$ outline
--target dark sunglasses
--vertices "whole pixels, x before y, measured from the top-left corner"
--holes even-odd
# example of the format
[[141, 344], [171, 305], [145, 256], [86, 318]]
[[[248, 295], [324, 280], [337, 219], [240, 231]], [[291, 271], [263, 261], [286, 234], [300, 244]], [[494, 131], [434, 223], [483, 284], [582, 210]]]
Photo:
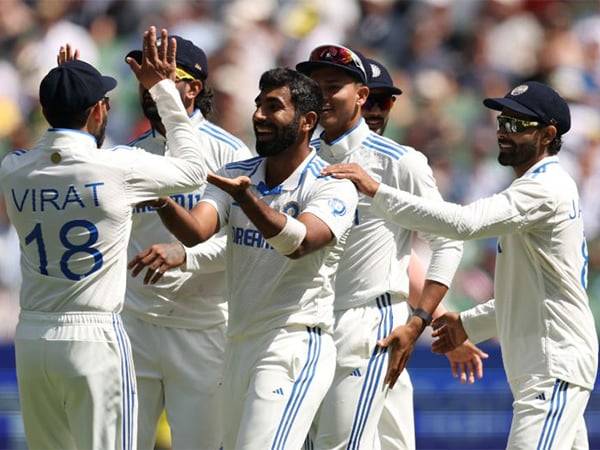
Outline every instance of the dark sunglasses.
[[345, 47], [333, 45], [324, 45], [316, 48], [310, 53], [309, 61], [326, 61], [345, 66], [352, 66], [358, 68], [364, 75], [367, 79], [367, 72], [359, 56], [351, 50]]
[[395, 96], [389, 95], [378, 95], [370, 94], [367, 99], [362, 108], [366, 110], [371, 110], [377, 105], [381, 110], [386, 111], [391, 109], [395, 101]]
[[538, 127], [543, 124], [537, 121], [533, 121], [515, 118], [510, 116], [499, 115], [497, 118], [497, 130], [500, 131], [501, 130], [505, 132], [512, 133], [517, 133], [522, 132], [530, 128], [534, 127]]

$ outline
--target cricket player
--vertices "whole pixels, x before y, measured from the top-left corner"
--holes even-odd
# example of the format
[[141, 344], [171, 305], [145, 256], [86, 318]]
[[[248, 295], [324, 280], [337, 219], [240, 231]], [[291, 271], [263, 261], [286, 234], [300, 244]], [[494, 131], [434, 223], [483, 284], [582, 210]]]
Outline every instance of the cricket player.
[[[318, 85], [304, 75], [289, 69], [272, 69], [261, 76], [253, 121], [259, 157], [227, 165], [215, 175], [209, 175], [209, 186], [200, 202], [190, 213], [168, 198], [158, 211], [165, 224], [186, 245], [193, 245], [209, 238], [224, 226], [227, 231], [226, 267], [229, 307], [228, 340], [224, 387], [224, 408], [227, 421], [223, 446], [224, 450], [300, 449], [316, 412], [331, 383], [335, 368], [335, 348], [331, 334], [333, 326], [334, 277], [356, 206], [357, 195], [351, 183], [340, 183], [329, 177], [320, 177], [319, 172], [326, 165], [309, 146], [310, 137], [317, 123], [323, 98]], [[131, 266], [145, 266], [144, 258], [140, 256]]]
[[[597, 335], [586, 292], [588, 256], [577, 187], [574, 181], [561, 166], [557, 155], [561, 147], [561, 137], [571, 128], [569, 107], [560, 95], [546, 84], [530, 81], [516, 87], [502, 98], [488, 98], [483, 101], [487, 107], [501, 112], [498, 119], [499, 164], [512, 167], [516, 175], [514, 182], [504, 191], [466, 206], [461, 206], [441, 201], [422, 199], [375, 180], [356, 165], [333, 165], [323, 172], [338, 177], [351, 179], [364, 194], [373, 198], [373, 206], [379, 214], [408, 228], [434, 233], [457, 239], [474, 239], [498, 236], [494, 300], [458, 315], [448, 314], [436, 322], [438, 340], [434, 345], [434, 351], [445, 351], [468, 337], [476, 342], [497, 335], [501, 343], [504, 366], [514, 398], [512, 423], [507, 448], [513, 450], [588, 449], [587, 434], [583, 414], [596, 378], [598, 350]], [[414, 316], [380, 343], [392, 347], [394, 359], [386, 379], [392, 383], [404, 366], [412, 348], [426, 321]], [[425, 300], [420, 306], [431, 313], [436, 304]]]
[[103, 142], [109, 107], [107, 93], [117, 85], [113, 78], [104, 76], [87, 63], [78, 60], [68, 61], [51, 70], [40, 83], [40, 101], [43, 112], [51, 127], [30, 151], [17, 150], [5, 157], [0, 168], [0, 188], [7, 201], [8, 214], [19, 235], [23, 281], [20, 298], [21, 312], [15, 341], [20, 400], [28, 445], [31, 450], [98, 449], [136, 449], [137, 404], [135, 378], [128, 339], [119, 316], [124, 300], [126, 272], [126, 250], [131, 224], [131, 209], [134, 204], [160, 196], [193, 189], [204, 182], [207, 170], [198, 155], [199, 141], [173, 82], [175, 67], [175, 43], [166, 41], [166, 30], [162, 31], [163, 45], [156, 47], [156, 30], [152, 26], [144, 35], [144, 54], [142, 66], [130, 60], [132, 70], [154, 98], [165, 126], [173, 158], [153, 156], [139, 150], [124, 148], [109, 152], [97, 150]]
[[[381, 450], [415, 450], [415, 437], [413, 399], [413, 387], [408, 371], [404, 370], [400, 376], [394, 388], [388, 392], [378, 427]], [[382, 136], [385, 132], [389, 117], [397, 96], [402, 94], [402, 90], [394, 85], [392, 78], [384, 65], [374, 59], [366, 58], [368, 79], [369, 95], [362, 107], [362, 115], [370, 130]], [[422, 291], [425, 275], [422, 263], [414, 251], [411, 255], [408, 269], [409, 277], [409, 302], [399, 302], [396, 315], [396, 323], [404, 323], [408, 320], [411, 310], [409, 303], [416, 304]], [[452, 376], [459, 377], [462, 383], [475, 383], [475, 377], [479, 378], [483, 377], [483, 368], [479, 360], [474, 361], [477, 365], [473, 366], [471, 361], [459, 364], [452, 353], [447, 353], [451, 366]], [[446, 312], [441, 302], [434, 313], [434, 317], [440, 316]], [[487, 358], [487, 354], [481, 354], [482, 359]]]
[[[335, 291], [335, 326], [334, 337], [337, 349], [336, 375], [320, 410], [313, 441], [314, 449], [371, 449], [378, 444], [377, 427], [387, 393], [382, 382], [388, 360], [386, 350], [377, 346], [375, 342], [389, 334], [397, 322], [397, 305], [408, 300], [409, 282], [407, 272], [411, 251], [412, 233], [372, 213], [370, 198], [361, 195], [336, 280]], [[323, 45], [312, 50], [308, 61], [299, 63], [295, 68], [317, 81], [323, 93], [324, 105], [320, 123], [324, 130], [319, 141], [312, 141], [318, 148], [318, 154], [329, 163], [356, 161], [379, 179], [426, 197], [440, 198], [425, 157], [414, 149], [400, 145], [371, 131], [361, 116], [361, 109], [369, 96], [367, 62], [363, 57], [350, 49], [337, 45]], [[430, 235], [424, 235], [433, 252], [422, 296], [440, 301], [449, 286], [462, 255], [462, 244]], [[425, 312], [418, 308], [413, 314], [421, 315]], [[480, 358], [474, 353], [468, 357]]]
[[[223, 372], [227, 312], [224, 268], [214, 271], [208, 269], [205, 263], [192, 273], [178, 269], [166, 272], [159, 284], [145, 285], [142, 278], [128, 277], [123, 320], [131, 342], [136, 372], [139, 405], [138, 424], [138, 449], [150, 450], [154, 448], [156, 426], [163, 407], [167, 411], [174, 449], [218, 450], [221, 444], [223, 428], [220, 397]], [[208, 170], [215, 172], [227, 163], [251, 157], [249, 150], [241, 141], [204, 118], [211, 108], [211, 94], [207, 85], [208, 64], [205, 52], [190, 41], [179, 36], [172, 36], [177, 44], [175, 84], [192, 123], [203, 142], [202, 158]], [[174, 237], [162, 224], [159, 217], [151, 206], [140, 206], [133, 209], [132, 233], [128, 251], [129, 260], [156, 242], [174, 242]], [[170, 148], [166, 147], [165, 129], [155, 103], [147, 89], [140, 84], [140, 100], [143, 111], [152, 128], [130, 143], [155, 155], [170, 155]], [[193, 191], [174, 194], [170, 197], [184, 208], [191, 209], [197, 204], [205, 189], [204, 185]], [[226, 236], [221, 233], [189, 252], [207, 252], [224, 247]], [[140, 62], [142, 51], [135, 50], [126, 55]]]

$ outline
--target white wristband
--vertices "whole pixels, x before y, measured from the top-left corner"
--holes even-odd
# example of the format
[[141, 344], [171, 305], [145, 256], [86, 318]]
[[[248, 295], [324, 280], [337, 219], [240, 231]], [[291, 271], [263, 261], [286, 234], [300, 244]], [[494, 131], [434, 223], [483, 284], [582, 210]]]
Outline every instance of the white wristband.
[[281, 254], [286, 256], [294, 252], [302, 243], [306, 235], [306, 226], [298, 220], [290, 216], [287, 216], [286, 224], [278, 234], [266, 240], [273, 248]]

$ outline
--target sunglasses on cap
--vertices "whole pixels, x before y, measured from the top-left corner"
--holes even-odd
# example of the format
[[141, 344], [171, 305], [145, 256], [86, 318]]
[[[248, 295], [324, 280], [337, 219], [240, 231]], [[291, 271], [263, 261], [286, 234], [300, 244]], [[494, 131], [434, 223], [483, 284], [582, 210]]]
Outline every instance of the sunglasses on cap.
[[193, 77], [193, 76], [183, 69], [179, 67], [176, 67], [176, 81], [193, 81], [197, 79]]
[[497, 130], [500, 131], [501, 130], [505, 132], [512, 133], [517, 133], [522, 132], [530, 128], [534, 127], [538, 127], [543, 124], [538, 121], [531, 121], [503, 115], [499, 115], [496, 119], [497, 119]]
[[370, 94], [367, 99], [363, 106], [363, 109], [370, 110], [377, 106], [383, 111], [387, 111], [391, 109], [395, 101], [395, 96], [390, 95], [386, 94]]
[[359, 56], [351, 50], [345, 47], [333, 45], [324, 45], [316, 48], [312, 51], [309, 57], [309, 61], [312, 62], [326, 61], [344, 66], [352, 66], [359, 69], [367, 80], [367, 72]]

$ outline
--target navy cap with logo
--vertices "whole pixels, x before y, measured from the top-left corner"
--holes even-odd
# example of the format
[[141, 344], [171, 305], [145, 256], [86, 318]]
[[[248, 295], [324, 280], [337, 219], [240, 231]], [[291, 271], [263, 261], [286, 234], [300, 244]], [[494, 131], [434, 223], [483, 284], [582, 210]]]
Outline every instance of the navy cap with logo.
[[553, 89], [547, 85], [536, 81], [528, 81], [514, 88], [502, 98], [486, 98], [483, 102], [486, 107], [495, 110], [502, 111], [505, 107], [536, 119], [545, 124], [552, 124], [556, 126], [559, 135], [566, 133], [571, 127], [570, 111], [566, 101]]
[[54, 68], [45, 76], [40, 85], [39, 91], [40, 103], [44, 109], [68, 113], [75, 113], [82, 112], [102, 99], [106, 93], [116, 87], [117, 82], [114, 78], [102, 75], [99, 71], [89, 64], [80, 60], [70, 60]]
[[394, 86], [392, 78], [386, 68], [382, 64], [375, 60], [367, 58], [367, 64], [368, 82], [367, 84], [370, 89], [376, 89], [381, 90], [390, 95], [398, 95], [402, 94], [402, 90]]
[[296, 65], [296, 70], [308, 76], [315, 70], [319, 68], [330, 67], [339, 68], [363, 83], [367, 85], [368, 74], [366, 58], [359, 52], [339, 45], [322, 45], [314, 49], [311, 53], [308, 61], [301, 62]]
[[[177, 46], [176, 57], [176, 63], [177, 67], [182, 69], [195, 79], [200, 80], [204, 80], [208, 75], [208, 63], [206, 55], [202, 49], [198, 47], [191, 41], [176, 35], [173, 35], [168, 38], [175, 38]], [[141, 65], [142, 51], [140, 50], [132, 50], [125, 56], [133, 58]]]

